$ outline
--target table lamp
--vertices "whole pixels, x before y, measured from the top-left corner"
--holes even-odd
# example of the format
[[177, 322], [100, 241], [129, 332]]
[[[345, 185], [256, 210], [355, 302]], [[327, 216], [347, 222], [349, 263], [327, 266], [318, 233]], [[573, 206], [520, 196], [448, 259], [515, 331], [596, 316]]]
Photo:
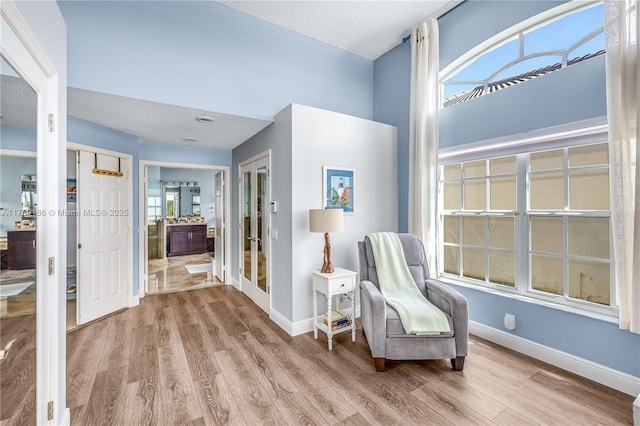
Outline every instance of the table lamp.
[[331, 263], [330, 256], [330, 243], [329, 232], [339, 232], [343, 230], [343, 209], [309, 209], [309, 231], [324, 233], [325, 238], [324, 255], [323, 263], [321, 271], [323, 273], [333, 273], [335, 269]]

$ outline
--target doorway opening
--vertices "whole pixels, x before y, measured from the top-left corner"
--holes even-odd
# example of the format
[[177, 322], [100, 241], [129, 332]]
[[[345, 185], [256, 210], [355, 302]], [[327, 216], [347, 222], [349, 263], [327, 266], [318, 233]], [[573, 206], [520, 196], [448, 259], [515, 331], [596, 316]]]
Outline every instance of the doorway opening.
[[226, 270], [228, 251], [225, 235], [229, 203], [223, 186], [230, 169], [226, 166], [218, 166], [141, 161], [140, 166], [141, 195], [140, 200], [140, 296], [180, 291], [226, 284]]

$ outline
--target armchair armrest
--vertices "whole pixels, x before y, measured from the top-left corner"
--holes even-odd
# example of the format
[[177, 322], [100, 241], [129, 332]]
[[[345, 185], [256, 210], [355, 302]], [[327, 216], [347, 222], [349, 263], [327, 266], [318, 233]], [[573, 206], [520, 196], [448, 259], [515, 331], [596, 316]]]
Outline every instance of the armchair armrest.
[[365, 280], [360, 281], [360, 289], [361, 319], [364, 332], [372, 352], [373, 358], [384, 358], [386, 351], [386, 303], [378, 288], [370, 281]]
[[468, 312], [468, 304], [466, 298], [460, 293], [440, 281], [428, 278], [425, 282], [427, 289], [427, 296], [428, 300], [444, 312], [450, 315], [453, 320], [457, 356], [466, 356], [468, 352], [468, 323], [469, 319]]

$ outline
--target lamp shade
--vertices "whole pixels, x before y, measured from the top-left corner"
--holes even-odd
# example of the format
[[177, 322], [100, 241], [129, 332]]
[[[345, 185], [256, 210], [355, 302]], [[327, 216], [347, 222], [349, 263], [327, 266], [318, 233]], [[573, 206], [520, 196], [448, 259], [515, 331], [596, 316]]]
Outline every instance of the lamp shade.
[[309, 209], [309, 232], [316, 232], [325, 233], [334, 232], [339, 232], [343, 230], [343, 209]]

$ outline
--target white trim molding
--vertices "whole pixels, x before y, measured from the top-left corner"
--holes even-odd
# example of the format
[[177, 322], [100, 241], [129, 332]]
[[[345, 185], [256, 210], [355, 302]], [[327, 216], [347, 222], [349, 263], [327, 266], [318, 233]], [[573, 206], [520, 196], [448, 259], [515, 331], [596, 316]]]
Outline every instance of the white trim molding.
[[[280, 313], [276, 311], [272, 308], [270, 312], [270, 318], [280, 327], [292, 337], [304, 334], [313, 331], [313, 319], [312, 317], [302, 320], [296, 322], [292, 322], [285, 317]], [[355, 316], [356, 318], [360, 317], [360, 305], [356, 305], [356, 312]], [[351, 308], [344, 310], [349, 312]]]
[[640, 391], [640, 378], [585, 359], [547, 346], [532, 341], [474, 321], [469, 321], [469, 332], [482, 338], [550, 364], [630, 395], [638, 395]]

